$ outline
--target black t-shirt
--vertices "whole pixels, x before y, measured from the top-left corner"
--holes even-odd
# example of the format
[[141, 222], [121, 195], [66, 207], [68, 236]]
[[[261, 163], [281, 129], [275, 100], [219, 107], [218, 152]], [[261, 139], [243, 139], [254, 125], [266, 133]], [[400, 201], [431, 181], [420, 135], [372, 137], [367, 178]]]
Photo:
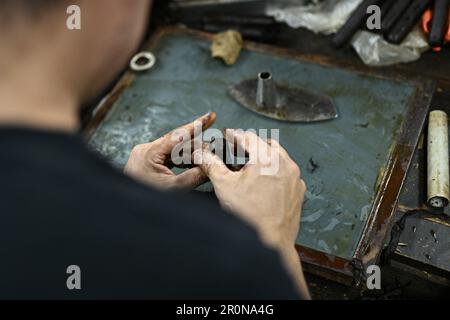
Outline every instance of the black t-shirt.
[[[221, 299], [299, 299], [277, 253], [261, 245], [255, 231], [231, 214], [222, 211], [215, 201], [192, 194], [182, 195], [156, 192], [127, 177], [89, 150], [78, 136], [22, 129], [4, 128], [0, 130], [0, 299], [7, 299], [148, 299], [186, 298]], [[77, 267], [68, 270], [69, 265]]]

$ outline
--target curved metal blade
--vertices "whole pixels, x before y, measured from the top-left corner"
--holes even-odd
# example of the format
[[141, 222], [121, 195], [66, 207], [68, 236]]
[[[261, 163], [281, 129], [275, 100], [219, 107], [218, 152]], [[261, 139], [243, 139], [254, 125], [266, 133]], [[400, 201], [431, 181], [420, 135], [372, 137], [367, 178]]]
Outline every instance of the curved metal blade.
[[330, 97], [301, 89], [276, 86], [277, 96], [277, 104], [273, 106], [267, 106], [261, 107], [256, 104], [257, 86], [257, 80], [247, 80], [230, 87], [229, 92], [241, 105], [261, 115], [278, 120], [292, 122], [313, 122], [330, 120], [338, 117], [338, 113], [334, 104]]

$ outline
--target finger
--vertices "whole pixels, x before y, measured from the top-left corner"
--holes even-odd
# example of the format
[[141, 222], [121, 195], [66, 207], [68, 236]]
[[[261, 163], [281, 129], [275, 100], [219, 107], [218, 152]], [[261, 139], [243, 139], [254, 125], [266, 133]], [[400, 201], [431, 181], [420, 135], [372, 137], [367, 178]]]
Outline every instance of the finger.
[[213, 182], [226, 175], [232, 173], [226, 166], [222, 160], [217, 156], [210, 151], [205, 149], [206, 150], [199, 150], [195, 151], [193, 155], [194, 159], [194, 162], [210, 179]]
[[176, 187], [180, 189], [191, 190], [196, 188], [205, 183], [209, 180], [205, 173], [199, 168], [197, 167], [185, 171], [177, 176], [176, 177], [175, 181], [176, 185]]
[[192, 138], [200, 134], [205, 130], [212, 126], [217, 117], [215, 112], [210, 112], [190, 123], [176, 129], [170, 132], [170, 133], [163, 137], [163, 144], [166, 150], [170, 151], [177, 145], [181, 142], [188, 142]]
[[201, 124], [202, 131], [203, 130], [205, 130], [209, 128], [213, 125], [216, 120], [217, 116], [215, 112], [209, 112], [196, 120], [192, 122], [181, 127], [181, 129], [183, 129], [189, 132], [192, 138], [194, 135], [195, 124]]
[[237, 148], [243, 149], [249, 154], [250, 160], [254, 159], [258, 159], [260, 153], [264, 152], [264, 154], [268, 154], [270, 150], [270, 147], [268, 143], [259, 137], [256, 133], [249, 131], [236, 130], [232, 129], [227, 129], [226, 134], [227, 140], [231, 138], [237, 146]]
[[304, 180], [302, 179], [300, 179], [302, 194], [304, 194], [306, 192], [307, 188], [307, 186]]
[[182, 145], [181, 145], [184, 154], [184, 152], [185, 151], [190, 153], [185, 158], [183, 153], [182, 158], [187, 160], [182, 162], [184, 163], [179, 163], [179, 161], [174, 161], [176, 162], [175, 164], [172, 158], [167, 159], [166, 164], [169, 168], [173, 168], [174, 167], [184, 169], [197, 167], [194, 163], [193, 153], [196, 149], [207, 149], [211, 151], [211, 145], [210, 143], [202, 142], [200, 147], [195, 146], [192, 140]]
[[280, 146], [279, 142], [277, 140], [273, 139], [270, 139], [270, 138], [266, 140], [266, 143], [270, 146]]
[[267, 143], [271, 148], [273, 150], [290, 158], [288, 152], [281, 145], [278, 141], [278, 140], [273, 139], [269, 139], [268, 138]]
[[233, 130], [235, 129], [228, 129], [224, 128], [222, 132], [223, 134], [223, 138], [221, 138], [221, 144], [226, 152], [228, 149], [234, 156], [248, 157], [248, 153], [236, 143], [236, 138], [234, 137]]

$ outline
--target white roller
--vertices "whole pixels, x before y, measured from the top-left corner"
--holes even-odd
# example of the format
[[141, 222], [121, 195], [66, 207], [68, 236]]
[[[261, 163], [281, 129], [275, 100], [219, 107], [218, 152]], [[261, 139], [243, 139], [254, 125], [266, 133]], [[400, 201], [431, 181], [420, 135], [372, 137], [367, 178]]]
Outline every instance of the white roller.
[[433, 207], [440, 208], [446, 207], [449, 202], [449, 162], [448, 139], [448, 123], [447, 114], [443, 111], [432, 111], [429, 116], [428, 139], [428, 171], [428, 204]]

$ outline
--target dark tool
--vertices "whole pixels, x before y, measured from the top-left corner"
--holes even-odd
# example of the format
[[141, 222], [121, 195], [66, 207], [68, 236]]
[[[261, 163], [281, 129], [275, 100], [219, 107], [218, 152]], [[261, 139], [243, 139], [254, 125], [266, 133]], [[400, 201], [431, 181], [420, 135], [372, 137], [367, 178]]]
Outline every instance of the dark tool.
[[273, 42], [278, 37], [280, 26], [273, 18], [264, 16], [250, 15], [243, 15], [225, 16], [219, 15], [221, 16], [207, 16], [202, 19], [202, 24], [197, 26], [197, 27], [208, 32], [217, 33], [231, 29], [239, 31], [245, 39], [263, 42]]
[[408, 8], [398, 21], [393, 26], [386, 36], [386, 39], [390, 42], [396, 44], [400, 44], [410, 32], [414, 27], [428, 7], [431, 2], [428, 0], [414, 0], [412, 4]]
[[246, 80], [237, 85], [232, 86], [229, 91], [232, 96], [243, 106], [257, 113], [273, 119], [291, 122], [314, 122], [334, 119], [338, 117], [337, 111], [332, 101], [328, 96], [315, 93], [302, 89], [298, 89], [279, 86], [275, 83], [270, 72], [261, 72], [256, 80]]
[[218, 33], [226, 31], [231, 29], [237, 31], [241, 34], [244, 39], [253, 41], [258, 42], [269, 43], [273, 43], [278, 37], [279, 33], [276, 32], [277, 29], [275, 28], [270, 29], [270, 30], [257, 27], [227, 27], [223, 25], [208, 24], [199, 29], [211, 33]]
[[382, 20], [381, 27], [382, 33], [387, 34], [391, 29], [394, 25], [396, 21], [400, 18], [402, 14], [408, 7], [411, 3], [411, 1], [409, 0], [391, 0], [395, 2], [394, 3], [390, 9], [383, 15], [382, 16]]
[[170, 15], [177, 21], [190, 24], [197, 21], [201, 21], [204, 16], [217, 14], [234, 16], [233, 15], [251, 13], [256, 15], [259, 14], [265, 14], [267, 0], [192, 0], [175, 0], [169, 3]]
[[366, 20], [367, 16], [367, 8], [371, 5], [379, 5], [383, 0], [365, 0], [360, 4], [342, 28], [337, 32], [332, 41], [335, 47], [341, 47], [345, 45], [350, 41], [353, 36], [363, 25]]
[[240, 15], [226, 16], [221, 15], [217, 16], [207, 16], [203, 18], [203, 24], [213, 24], [236, 25], [254, 25], [269, 26], [274, 24], [275, 20], [271, 17], [260, 15]]
[[[433, 16], [433, 11], [431, 10], [427, 10], [423, 16], [422, 21], [422, 28], [425, 33], [425, 34], [429, 35], [430, 31], [430, 27]], [[450, 42], [450, 12], [449, 10], [448, 23], [448, 27], [446, 33], [444, 34], [443, 45]], [[440, 52], [442, 50], [441, 46], [434, 46], [433, 45], [432, 50], [436, 52]]]
[[435, 47], [441, 47], [444, 43], [445, 36], [449, 26], [448, 25], [449, 10], [450, 0], [435, 0], [430, 30], [429, 37], [429, 42], [430, 46]]

